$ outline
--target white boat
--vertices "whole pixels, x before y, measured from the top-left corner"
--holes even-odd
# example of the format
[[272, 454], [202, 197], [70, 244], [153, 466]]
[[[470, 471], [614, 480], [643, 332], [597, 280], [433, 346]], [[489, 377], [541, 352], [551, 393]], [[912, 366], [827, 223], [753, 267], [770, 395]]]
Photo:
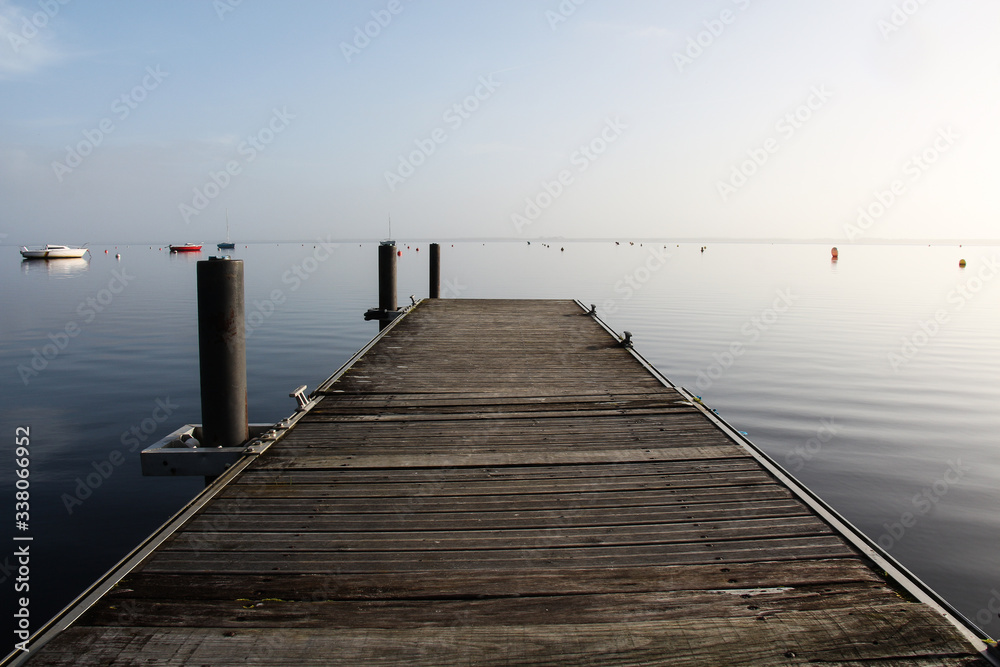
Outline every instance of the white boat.
[[24, 246], [21, 247], [20, 252], [23, 257], [27, 259], [60, 259], [69, 258], [76, 259], [81, 258], [90, 250], [85, 247], [73, 247], [61, 245], [53, 245], [49, 244], [42, 247], [29, 248]]

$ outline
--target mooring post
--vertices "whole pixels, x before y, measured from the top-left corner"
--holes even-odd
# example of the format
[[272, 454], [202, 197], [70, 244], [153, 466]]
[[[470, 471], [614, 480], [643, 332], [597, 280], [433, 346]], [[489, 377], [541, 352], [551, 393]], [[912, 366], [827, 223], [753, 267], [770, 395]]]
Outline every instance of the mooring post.
[[440, 297], [440, 245], [437, 243], [432, 243], [429, 248], [430, 252], [429, 265], [429, 298], [435, 299]]
[[244, 291], [244, 261], [221, 257], [213, 257], [197, 263], [197, 286], [202, 426], [201, 445], [205, 447], [227, 447], [238, 446], [249, 439], [247, 395], [245, 316]]
[[[397, 276], [396, 263], [396, 248], [394, 240], [385, 240], [380, 243], [378, 256], [379, 276], [379, 309], [385, 313], [398, 310], [396, 287]], [[386, 319], [380, 319], [380, 330], [389, 324], [390, 320]]]

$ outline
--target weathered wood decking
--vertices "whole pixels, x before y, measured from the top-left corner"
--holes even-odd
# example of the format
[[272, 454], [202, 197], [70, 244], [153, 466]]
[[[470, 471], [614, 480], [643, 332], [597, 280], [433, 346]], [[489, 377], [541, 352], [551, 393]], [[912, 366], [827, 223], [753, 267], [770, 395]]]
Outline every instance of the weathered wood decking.
[[29, 665], [599, 665], [791, 665], [817, 662], [847, 665], [986, 665], [971, 642], [930, 606], [908, 600], [879, 577], [863, 556], [682, 394], [662, 383], [573, 301], [424, 301], [336, 381], [322, 390], [327, 397], [71, 627], [37, 651]]

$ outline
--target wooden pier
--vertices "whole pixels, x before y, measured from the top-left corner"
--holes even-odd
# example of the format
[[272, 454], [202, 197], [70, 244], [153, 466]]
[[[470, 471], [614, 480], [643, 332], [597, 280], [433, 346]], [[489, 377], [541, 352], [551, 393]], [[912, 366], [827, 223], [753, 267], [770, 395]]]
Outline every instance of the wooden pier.
[[283, 437], [257, 458], [239, 463], [53, 626], [24, 659], [28, 665], [693, 665], [989, 665], [985, 645], [944, 612], [933, 597], [880, 557], [690, 396], [668, 384], [573, 301], [429, 300], [391, 324], [367, 350], [320, 388]]

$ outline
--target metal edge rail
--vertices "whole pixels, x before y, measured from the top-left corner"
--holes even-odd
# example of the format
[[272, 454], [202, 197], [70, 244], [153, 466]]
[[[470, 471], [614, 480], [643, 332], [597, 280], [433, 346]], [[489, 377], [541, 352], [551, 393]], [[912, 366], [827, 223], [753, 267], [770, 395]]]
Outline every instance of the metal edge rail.
[[0, 661], [0, 667], [16, 667], [23, 664], [33, 656], [32, 651], [42, 647], [73, 624], [92, 606], [113, 588], [164, 542], [210, 502], [250, 465], [256, 458], [289, 433], [292, 427], [324, 397], [317, 393], [331, 385], [350, 368], [415, 307], [425, 300], [421, 299], [402, 309], [402, 314], [396, 318], [356, 353], [310, 395], [310, 399], [289, 417], [276, 423], [277, 433], [274, 438], [266, 441], [252, 439], [246, 450], [246, 455], [225, 471], [135, 548], [99, 578], [93, 584], [37, 630], [27, 641], [27, 652], [16, 649]]
[[327, 390], [331, 386], [348, 370], [386, 335], [409, 313], [427, 299], [420, 299], [411, 304], [400, 309], [402, 314], [394, 319], [370, 341], [358, 351], [346, 362], [326, 380], [321, 383], [310, 395], [311, 399], [315, 400], [320, 393]]
[[[1000, 653], [997, 649], [997, 642], [963, 614], [813, 492], [762, 450], [686, 389], [673, 384], [633, 348], [628, 347], [629, 352], [648, 369], [664, 386], [677, 390], [684, 396], [721, 431], [737, 444], [747, 450], [766, 470], [804, 502], [835, 530], [866, 556], [894, 582], [916, 599], [937, 611], [967, 639], [986, 661], [995, 667], [1000, 667]], [[619, 341], [623, 338], [598, 316], [577, 299], [573, 301]]]
[[[624, 348], [641, 364], [664, 385], [671, 388], [676, 388], [671, 381], [637, 351], [631, 345]], [[607, 332], [620, 341], [624, 338], [611, 328], [596, 312], [596, 310], [589, 310], [579, 299], [574, 299], [575, 303], [603, 327]]]

